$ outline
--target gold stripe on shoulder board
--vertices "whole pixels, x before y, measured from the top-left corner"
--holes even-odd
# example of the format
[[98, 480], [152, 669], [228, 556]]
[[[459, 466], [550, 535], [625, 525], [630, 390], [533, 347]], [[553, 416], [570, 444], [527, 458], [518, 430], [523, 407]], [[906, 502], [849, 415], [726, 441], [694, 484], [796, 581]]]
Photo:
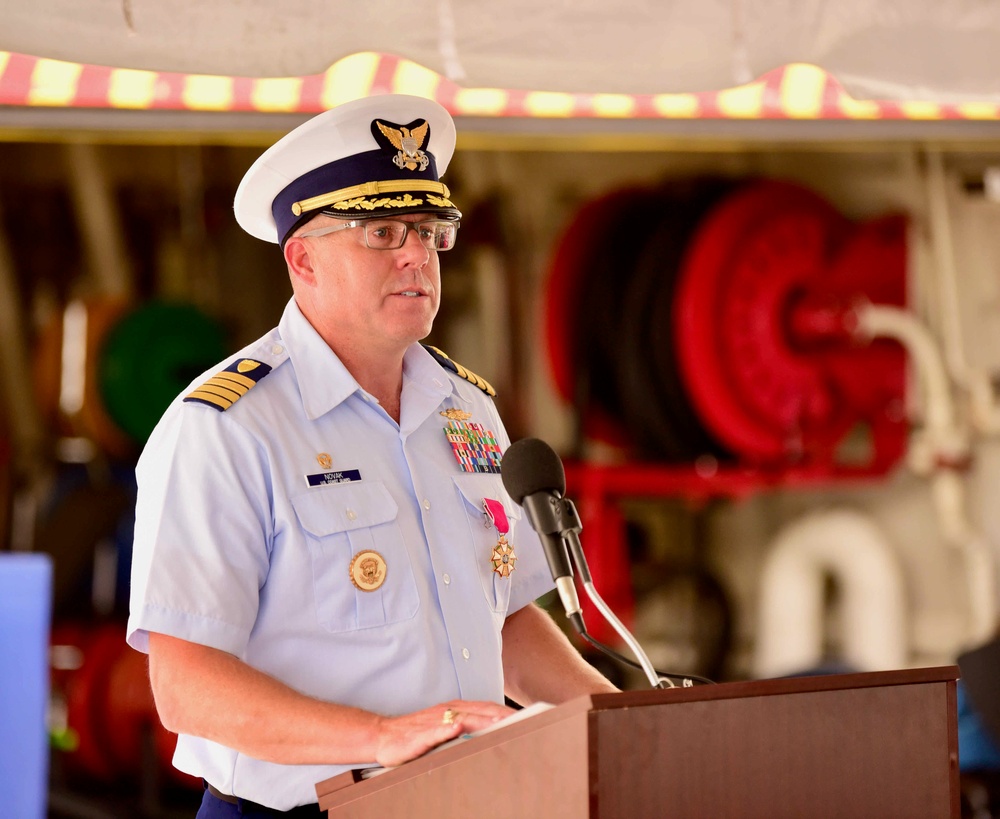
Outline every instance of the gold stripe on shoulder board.
[[496, 397], [496, 391], [492, 385], [482, 377], [459, 364], [438, 348], [426, 344], [423, 345], [442, 366], [447, 369], [473, 384], [491, 397]]
[[226, 411], [271, 371], [271, 366], [259, 361], [244, 358], [235, 362], [225, 369], [217, 373], [182, 399], [186, 402], [193, 402], [205, 404], [219, 411]]

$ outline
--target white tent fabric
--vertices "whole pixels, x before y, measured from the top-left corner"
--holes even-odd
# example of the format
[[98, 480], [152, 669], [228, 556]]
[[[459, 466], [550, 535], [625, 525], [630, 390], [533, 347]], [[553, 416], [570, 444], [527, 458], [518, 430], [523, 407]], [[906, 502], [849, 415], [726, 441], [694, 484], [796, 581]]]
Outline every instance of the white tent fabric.
[[362, 51], [384, 52], [411, 59], [467, 87], [633, 94], [710, 91], [738, 85], [792, 62], [814, 63], [835, 76], [858, 99], [935, 101], [945, 103], [1000, 101], [1000, 2], [989, 0], [583, 0], [409, 0], [129, 0], [0, 0], [0, 50], [91, 64], [187, 73], [261, 77], [299, 76], [321, 73], [343, 56]]

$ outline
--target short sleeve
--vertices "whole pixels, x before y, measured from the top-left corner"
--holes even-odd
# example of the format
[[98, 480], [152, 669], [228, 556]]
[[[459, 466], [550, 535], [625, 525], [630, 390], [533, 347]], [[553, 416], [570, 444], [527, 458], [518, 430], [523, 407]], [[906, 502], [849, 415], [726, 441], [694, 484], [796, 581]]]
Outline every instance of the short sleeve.
[[137, 650], [148, 651], [148, 632], [159, 632], [240, 655], [245, 647], [259, 607], [259, 592], [267, 577], [272, 530], [268, 470], [263, 449], [250, 433], [224, 413], [195, 404], [175, 403], [151, 436], [136, 468], [138, 492], [127, 642]]

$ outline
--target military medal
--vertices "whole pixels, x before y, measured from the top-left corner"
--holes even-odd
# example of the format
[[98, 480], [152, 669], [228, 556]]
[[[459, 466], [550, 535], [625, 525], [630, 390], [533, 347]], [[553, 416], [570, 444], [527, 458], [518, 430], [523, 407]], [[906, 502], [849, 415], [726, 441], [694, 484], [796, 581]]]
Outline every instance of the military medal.
[[502, 577], [508, 577], [515, 568], [517, 559], [512, 546], [508, 543], [506, 536], [511, 528], [502, 503], [496, 500], [484, 498], [483, 503], [486, 516], [498, 532], [498, 541], [491, 554], [490, 559], [494, 572]]
[[443, 428], [457, 461], [464, 471], [474, 473], [500, 474], [501, 450], [494, 433], [485, 429], [482, 425], [463, 420], [455, 420], [456, 416], [448, 414], [449, 423]]
[[506, 539], [504, 535], [500, 535], [497, 544], [492, 553], [491, 560], [494, 572], [503, 577], [508, 577], [516, 567], [517, 558], [512, 548]]
[[352, 584], [362, 591], [368, 592], [377, 590], [384, 583], [387, 572], [386, 562], [378, 552], [371, 550], [367, 550], [357, 553], [351, 560], [349, 571]]

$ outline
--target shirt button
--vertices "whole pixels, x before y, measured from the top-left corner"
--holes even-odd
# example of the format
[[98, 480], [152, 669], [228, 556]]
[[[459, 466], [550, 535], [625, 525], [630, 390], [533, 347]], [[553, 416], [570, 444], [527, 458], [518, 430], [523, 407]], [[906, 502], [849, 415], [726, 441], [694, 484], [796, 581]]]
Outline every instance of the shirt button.
[[442, 578], [444, 583], [447, 585], [450, 585], [451, 579], [449, 574], [445, 573]]
[[470, 653], [468, 649], [467, 648], [463, 648], [462, 653], [463, 658], [467, 660], [470, 658]]
[[424, 499], [422, 504], [424, 509], [428, 511], [431, 507], [431, 503], [428, 499]]
[[272, 354], [279, 355], [285, 351], [281, 345], [274, 345], [271, 349]]
[[352, 509], [346, 509], [346, 515], [347, 519], [352, 521], [356, 519], [357, 515]]

